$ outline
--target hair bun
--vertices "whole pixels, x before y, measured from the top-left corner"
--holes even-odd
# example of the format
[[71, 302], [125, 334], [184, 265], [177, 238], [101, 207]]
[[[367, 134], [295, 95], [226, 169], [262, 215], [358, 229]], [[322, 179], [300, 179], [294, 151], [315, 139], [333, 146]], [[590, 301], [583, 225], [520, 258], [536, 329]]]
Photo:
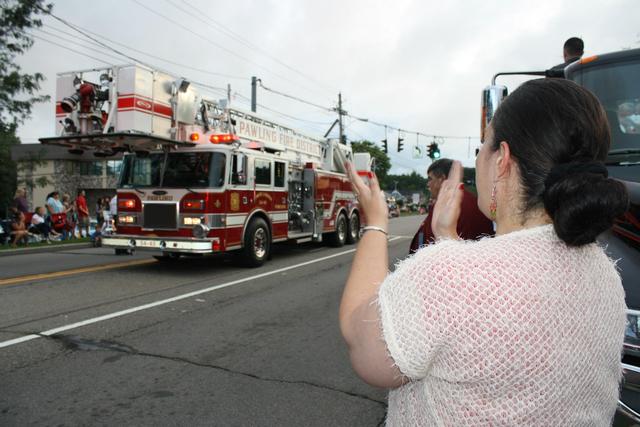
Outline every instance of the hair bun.
[[545, 182], [545, 188], [543, 196], [544, 207], [553, 220], [555, 230], [558, 236], [568, 245], [577, 246], [594, 242], [597, 236], [611, 227], [615, 218], [623, 214], [628, 208], [628, 196], [626, 188], [622, 183], [613, 179], [607, 178], [608, 174], [606, 167], [600, 162], [570, 163], [555, 166], [550, 172]]
[[570, 175], [583, 173], [587, 173], [601, 175], [606, 178], [608, 175], [608, 171], [603, 162], [572, 162], [568, 163], [564, 163], [556, 165], [551, 169], [545, 181], [545, 189], [553, 186], [557, 182]]

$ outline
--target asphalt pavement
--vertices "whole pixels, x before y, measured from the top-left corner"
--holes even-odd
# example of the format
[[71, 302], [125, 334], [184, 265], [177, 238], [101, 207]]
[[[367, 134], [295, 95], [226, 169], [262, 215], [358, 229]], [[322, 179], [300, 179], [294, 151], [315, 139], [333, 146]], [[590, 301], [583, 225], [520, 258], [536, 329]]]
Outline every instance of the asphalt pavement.
[[[367, 386], [353, 374], [337, 323], [339, 301], [355, 247], [330, 248], [319, 244], [277, 245], [272, 260], [259, 269], [240, 268], [230, 256], [187, 259], [168, 264], [157, 262], [144, 253], [122, 257], [102, 248], [73, 249], [46, 254], [26, 254], [0, 257], [0, 425], [214, 425], [377, 426], [384, 422], [387, 392]], [[407, 217], [391, 220], [390, 264], [406, 255], [411, 237], [421, 218]]]

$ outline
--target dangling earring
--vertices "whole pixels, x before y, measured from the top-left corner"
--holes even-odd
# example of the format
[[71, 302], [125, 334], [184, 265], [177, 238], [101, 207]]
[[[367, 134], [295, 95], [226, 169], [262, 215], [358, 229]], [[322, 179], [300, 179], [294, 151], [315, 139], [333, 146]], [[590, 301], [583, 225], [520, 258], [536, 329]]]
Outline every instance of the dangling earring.
[[496, 189], [496, 185], [494, 184], [491, 195], [490, 206], [489, 205], [490, 213], [490, 220], [495, 221], [497, 214], [497, 210]]

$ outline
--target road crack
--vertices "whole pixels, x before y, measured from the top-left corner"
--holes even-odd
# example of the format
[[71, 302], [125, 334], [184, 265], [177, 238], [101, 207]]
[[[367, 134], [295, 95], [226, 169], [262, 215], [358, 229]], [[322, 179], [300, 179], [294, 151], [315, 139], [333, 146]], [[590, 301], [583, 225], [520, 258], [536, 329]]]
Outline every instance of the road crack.
[[58, 334], [47, 336], [48, 335], [36, 334], [45, 338], [57, 341], [63, 345], [66, 349], [74, 351], [111, 351], [121, 353], [126, 355], [148, 357], [182, 363], [204, 368], [213, 369], [235, 375], [238, 375], [261, 381], [285, 384], [299, 385], [303, 385], [324, 390], [343, 394], [375, 403], [386, 408], [388, 403], [370, 397], [364, 394], [347, 391], [325, 385], [303, 380], [288, 380], [262, 376], [247, 372], [232, 369], [222, 366], [194, 361], [184, 357], [163, 355], [141, 351], [131, 346], [113, 341], [101, 340], [93, 340], [71, 335]]

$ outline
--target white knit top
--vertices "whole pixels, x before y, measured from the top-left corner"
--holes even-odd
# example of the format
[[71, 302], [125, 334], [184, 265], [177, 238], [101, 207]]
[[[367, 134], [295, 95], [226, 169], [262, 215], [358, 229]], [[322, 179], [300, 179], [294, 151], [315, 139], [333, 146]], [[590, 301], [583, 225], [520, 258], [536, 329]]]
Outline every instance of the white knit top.
[[573, 249], [565, 245], [548, 225], [472, 242], [446, 240], [424, 248], [397, 266], [379, 288], [378, 302], [384, 339], [391, 356], [399, 369], [409, 380], [407, 384], [390, 392], [387, 425], [419, 426], [464, 425], [609, 426], [615, 411], [621, 374], [620, 360], [625, 326], [624, 292], [615, 265], [596, 243]]

